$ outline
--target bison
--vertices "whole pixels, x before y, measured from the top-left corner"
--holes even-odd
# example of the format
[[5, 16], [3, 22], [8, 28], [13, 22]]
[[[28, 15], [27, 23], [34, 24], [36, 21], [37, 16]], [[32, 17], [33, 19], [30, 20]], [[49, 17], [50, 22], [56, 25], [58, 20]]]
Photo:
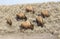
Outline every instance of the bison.
[[31, 22], [27, 21], [23, 22], [22, 22], [20, 27], [26, 29], [32, 29], [33, 31], [34, 26]]
[[31, 6], [27, 6], [26, 9], [27, 12], [33, 12], [34, 13], [35, 12], [33, 7]]
[[16, 16], [17, 20], [22, 19], [28, 20], [27, 19], [27, 18], [24, 13], [20, 13], [16, 14]]
[[36, 21], [38, 25], [39, 26], [43, 27], [43, 23], [44, 24], [42, 16], [37, 16], [36, 19]]
[[49, 17], [50, 16], [48, 12], [48, 10], [43, 10], [42, 9], [41, 14], [45, 19], [45, 17]]
[[12, 25], [12, 20], [10, 18], [6, 18], [7, 22], [7, 24]]

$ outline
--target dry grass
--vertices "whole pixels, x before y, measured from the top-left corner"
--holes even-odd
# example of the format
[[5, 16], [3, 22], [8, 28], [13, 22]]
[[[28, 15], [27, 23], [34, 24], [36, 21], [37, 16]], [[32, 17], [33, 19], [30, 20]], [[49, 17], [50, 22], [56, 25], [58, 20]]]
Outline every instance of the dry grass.
[[[17, 32], [22, 33], [20, 31], [20, 27], [19, 27], [22, 21], [23, 23], [24, 20], [17, 21], [16, 18], [16, 14], [18, 14], [20, 12], [24, 12], [28, 19], [28, 20], [34, 24], [34, 30], [29, 30], [29, 29], [23, 32], [32, 33], [38, 33], [36, 32], [41, 33], [49, 33], [53, 35], [56, 35], [59, 39], [60, 37], [60, 2], [54, 3], [56, 2], [51, 2], [49, 3], [34, 4], [30, 4], [22, 5], [18, 5], [4, 6], [0, 6], [0, 34], [9, 33], [19, 33]], [[33, 20], [35, 20], [37, 15], [40, 14], [41, 14], [42, 9], [47, 9], [49, 11], [50, 17], [42, 19], [46, 22], [45, 23], [43, 28], [39, 26], [40, 27], [38, 27], [36, 22], [33, 22]], [[35, 13], [33, 15], [32, 12], [26, 12], [25, 8], [26, 10], [26, 6], [29, 6], [27, 5], [32, 5], [33, 8], [34, 6]], [[10, 27], [6, 22], [6, 17], [9, 17], [7, 16], [11, 17], [12, 21], [12, 26]]]

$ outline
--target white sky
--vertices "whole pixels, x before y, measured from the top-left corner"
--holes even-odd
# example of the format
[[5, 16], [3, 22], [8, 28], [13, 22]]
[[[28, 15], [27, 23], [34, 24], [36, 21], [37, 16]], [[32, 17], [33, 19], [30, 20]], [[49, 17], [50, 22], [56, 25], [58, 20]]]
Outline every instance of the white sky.
[[0, 5], [8, 5], [17, 4], [21, 4], [32, 3], [36, 3], [47, 2], [53, 1], [58, 2], [56, 1], [60, 2], [60, 0], [0, 0]]

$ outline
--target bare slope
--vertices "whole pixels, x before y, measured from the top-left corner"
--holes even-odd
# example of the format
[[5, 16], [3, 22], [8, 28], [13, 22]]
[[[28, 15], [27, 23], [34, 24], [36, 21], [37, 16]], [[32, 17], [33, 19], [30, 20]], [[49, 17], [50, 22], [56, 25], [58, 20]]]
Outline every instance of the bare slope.
[[[22, 21], [23, 23], [24, 20], [17, 21], [16, 18], [16, 14], [20, 12], [24, 12], [30, 22], [31, 21], [34, 25], [34, 29], [32, 30], [29, 29], [23, 32], [29, 34], [36, 33], [40, 33], [38, 34], [45, 33], [49, 33], [53, 35], [57, 35], [55, 36], [60, 37], [60, 2], [55, 3], [53, 2], [49, 2], [51, 3], [47, 3], [37, 4], [30, 4], [33, 6], [35, 10], [35, 14], [31, 14], [31, 12], [26, 12], [25, 8], [27, 7], [25, 6], [31, 5], [29, 4], [23, 5], [19, 5], [5, 6], [0, 6], [0, 34], [11, 33], [22, 33], [20, 31], [20, 27], [19, 27]], [[36, 23], [35, 23], [31, 20], [35, 20], [35, 19], [38, 13], [39, 14], [40, 14], [42, 9], [47, 9], [49, 11], [50, 15], [50, 17], [46, 18], [44, 18], [44, 22], [45, 22], [43, 29], [42, 27], [38, 27]], [[6, 22], [6, 18], [9, 17], [12, 19], [12, 26], [9, 26]]]

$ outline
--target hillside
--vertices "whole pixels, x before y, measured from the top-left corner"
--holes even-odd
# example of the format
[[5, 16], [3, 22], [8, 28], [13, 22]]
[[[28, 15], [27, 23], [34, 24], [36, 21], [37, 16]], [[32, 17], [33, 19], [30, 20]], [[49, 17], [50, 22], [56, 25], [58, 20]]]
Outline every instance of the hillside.
[[[53, 2], [48, 2], [50, 3], [45, 3], [37, 4], [39, 3], [35, 4], [31, 4], [19, 5], [13, 5], [7, 6], [9, 5], [5, 6], [6, 5], [0, 6], [0, 34], [6, 34], [4, 35], [8, 34], [12, 34], [15, 33], [22, 34], [20, 33], [31, 35], [29, 34], [33, 34], [36, 35], [34, 33], [38, 34], [49, 33], [52, 35], [57, 37], [60, 38], [60, 2], [55, 2], [57, 3]], [[22, 20], [17, 21], [16, 19], [16, 15], [17, 13], [21, 13], [22, 11], [26, 16], [28, 18], [27, 21], [28, 20], [34, 24], [34, 29], [33, 30], [29, 29], [26, 30], [22, 32], [20, 31], [20, 27], [18, 26], [22, 25], [20, 24], [26, 20]], [[36, 22], [33, 22], [33, 20], [35, 20], [37, 15], [40, 14], [42, 13], [40, 12], [44, 9], [45, 9], [49, 11], [50, 16], [45, 18], [43, 18], [44, 23], [43, 27], [39, 26], [38, 26]], [[30, 5], [35, 9], [33, 10], [35, 11], [33, 15], [32, 12], [26, 12], [26, 6], [28, 6]], [[12, 21], [12, 26], [11, 26], [6, 23], [6, 18], [9, 17]], [[52, 39], [53, 39], [53, 37], [51, 38]], [[47, 37], [46, 39], [48, 39]], [[54, 38], [54, 39], [55, 39], [56, 38]]]

